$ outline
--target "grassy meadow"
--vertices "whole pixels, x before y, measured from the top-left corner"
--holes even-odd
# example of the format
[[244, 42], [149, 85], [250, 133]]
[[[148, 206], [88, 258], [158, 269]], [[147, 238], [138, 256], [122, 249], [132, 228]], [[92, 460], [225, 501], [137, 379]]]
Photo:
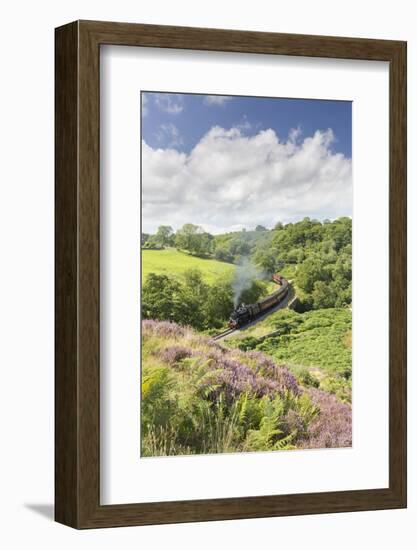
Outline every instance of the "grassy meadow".
[[207, 284], [213, 284], [223, 277], [231, 278], [235, 270], [235, 266], [231, 263], [224, 262], [209, 258], [202, 258], [193, 256], [186, 252], [177, 250], [173, 248], [167, 248], [162, 250], [142, 250], [142, 280], [145, 281], [149, 273], [163, 274], [177, 277], [181, 279], [187, 270], [194, 269], [200, 269], [204, 280]]

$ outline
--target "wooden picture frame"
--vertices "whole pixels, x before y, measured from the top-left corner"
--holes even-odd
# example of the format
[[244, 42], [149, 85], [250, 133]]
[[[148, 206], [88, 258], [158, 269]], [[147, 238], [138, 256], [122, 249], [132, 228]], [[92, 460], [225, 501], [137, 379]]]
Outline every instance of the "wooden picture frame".
[[[406, 505], [406, 42], [392, 41], [148, 25], [85, 21], [77, 21], [56, 29], [56, 226], [55, 439], [55, 517], [57, 521], [75, 528], [89, 528], [266, 517], [401, 508]], [[390, 264], [389, 355], [389, 488], [316, 493], [115, 505], [100, 505], [99, 488], [100, 405], [99, 302], [99, 204], [100, 200], [99, 169], [99, 66], [100, 46], [105, 44], [297, 56], [382, 61], [389, 62], [390, 109], [389, 130], [389, 260]]]

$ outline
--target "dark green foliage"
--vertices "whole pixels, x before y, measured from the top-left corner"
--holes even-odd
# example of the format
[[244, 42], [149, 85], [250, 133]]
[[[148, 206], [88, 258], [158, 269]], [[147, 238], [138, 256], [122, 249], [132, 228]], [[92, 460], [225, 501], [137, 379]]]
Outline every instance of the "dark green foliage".
[[165, 275], [158, 275], [150, 273], [142, 289], [142, 316], [145, 318], [157, 318], [161, 320], [171, 320], [175, 319], [180, 322], [184, 322], [188, 316], [187, 311], [188, 305], [184, 303], [184, 289], [180, 282]]
[[259, 344], [259, 340], [255, 337], [250, 336], [248, 337], [239, 338], [236, 342], [236, 347], [241, 350], [244, 351], [255, 350], [258, 344]]
[[233, 308], [232, 294], [230, 285], [227, 281], [223, 281], [216, 285], [208, 287], [207, 295], [203, 305], [204, 325], [206, 329], [215, 328], [220, 328], [228, 319]]
[[352, 223], [350, 218], [340, 218], [332, 222], [327, 219], [324, 223], [305, 217], [301, 222], [285, 224], [278, 222], [271, 231], [259, 226], [253, 231], [244, 231], [214, 236], [214, 254], [216, 258], [237, 263], [243, 256], [249, 256], [252, 263], [259, 267], [266, 273], [271, 274], [276, 271], [281, 271], [294, 280], [295, 287], [300, 299], [299, 311], [345, 306], [351, 304], [351, 291]]
[[300, 311], [316, 309], [347, 306], [351, 303], [351, 259], [352, 255], [351, 242], [351, 218], [341, 218], [332, 222], [322, 223], [306, 218], [300, 222], [293, 224], [288, 224], [277, 231], [273, 231], [274, 234], [271, 239], [271, 256], [277, 249], [279, 260], [285, 264], [297, 264], [294, 274], [294, 282], [300, 301]]
[[153, 319], [173, 321], [181, 324], [188, 325], [200, 330], [220, 328], [228, 318], [233, 308], [232, 291], [229, 282], [223, 281], [216, 285], [209, 285], [204, 282], [201, 271], [197, 269], [190, 269], [184, 273], [184, 282], [165, 275], [149, 274], [142, 288], [142, 318], [147, 319]]
[[320, 381], [317, 377], [313, 375], [307, 367], [304, 367], [292, 367], [291, 370], [296, 377], [299, 383], [306, 387], [310, 387], [319, 388], [320, 386]]
[[259, 300], [263, 296], [267, 295], [267, 285], [264, 281], [258, 280], [253, 280], [249, 288], [243, 290], [240, 294], [239, 303], [243, 303], [250, 304], [255, 302]]

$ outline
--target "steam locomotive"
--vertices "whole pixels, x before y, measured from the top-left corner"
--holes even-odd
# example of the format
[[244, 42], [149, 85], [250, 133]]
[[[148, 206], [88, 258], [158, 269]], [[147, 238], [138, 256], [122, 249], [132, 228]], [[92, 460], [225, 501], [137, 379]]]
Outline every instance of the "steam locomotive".
[[231, 313], [228, 325], [231, 328], [235, 329], [245, 325], [257, 317], [257, 316], [278, 304], [285, 298], [288, 293], [289, 287], [288, 281], [283, 277], [277, 273], [272, 276], [272, 280], [279, 285], [279, 289], [265, 298], [253, 304], [248, 305], [242, 304]]

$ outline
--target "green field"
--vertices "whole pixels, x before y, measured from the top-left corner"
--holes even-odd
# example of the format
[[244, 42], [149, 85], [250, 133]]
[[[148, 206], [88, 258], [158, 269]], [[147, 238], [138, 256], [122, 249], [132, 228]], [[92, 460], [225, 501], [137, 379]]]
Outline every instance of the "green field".
[[212, 284], [222, 278], [232, 276], [236, 267], [232, 264], [211, 259], [206, 259], [188, 255], [190, 254], [170, 248], [162, 250], [142, 250], [142, 280], [145, 281], [148, 274], [152, 273], [170, 275], [174, 275], [181, 278], [185, 271], [194, 268], [200, 269], [206, 282]]

